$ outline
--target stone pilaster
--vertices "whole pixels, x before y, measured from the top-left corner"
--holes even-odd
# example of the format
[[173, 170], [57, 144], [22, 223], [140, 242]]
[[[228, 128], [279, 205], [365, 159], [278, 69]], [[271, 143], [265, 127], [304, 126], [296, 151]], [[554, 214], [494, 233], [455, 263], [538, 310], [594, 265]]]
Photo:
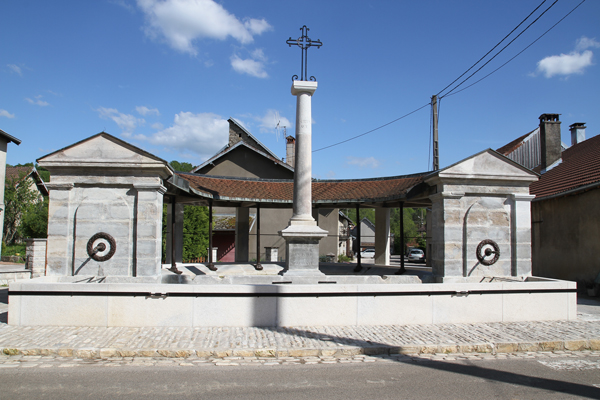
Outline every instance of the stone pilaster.
[[532, 270], [532, 261], [531, 216], [531, 201], [536, 197], [533, 195], [515, 193], [511, 195], [512, 200], [511, 219], [511, 275], [516, 276], [531, 276]]
[[151, 184], [139, 184], [133, 185], [137, 192], [137, 221], [134, 240], [136, 257], [134, 259], [135, 264], [133, 274], [135, 276], [159, 276], [161, 272], [162, 234], [162, 222], [163, 196], [167, 189], [161, 183]]
[[431, 263], [433, 275], [439, 278], [452, 276], [457, 277], [463, 277], [463, 259], [462, 255], [463, 243], [463, 235], [462, 222], [463, 212], [461, 209], [461, 199], [465, 193], [439, 193], [434, 195], [430, 196], [432, 202], [431, 217], [432, 225], [436, 228], [431, 230], [431, 254], [427, 255]]
[[47, 266], [46, 275], [53, 276], [61, 276], [72, 275], [71, 266], [72, 268], [73, 242], [73, 226], [74, 226], [72, 206], [73, 183], [55, 183], [49, 182], [45, 184], [49, 190], [48, 234], [47, 241]]

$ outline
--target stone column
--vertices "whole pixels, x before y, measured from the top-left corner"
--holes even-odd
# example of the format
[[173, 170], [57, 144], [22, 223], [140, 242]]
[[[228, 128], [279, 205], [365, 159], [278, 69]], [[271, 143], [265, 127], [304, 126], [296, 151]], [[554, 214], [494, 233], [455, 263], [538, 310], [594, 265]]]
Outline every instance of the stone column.
[[167, 208], [167, 226], [166, 241], [165, 264], [172, 264], [173, 230], [173, 218], [175, 218], [175, 226], [174, 230], [175, 238], [175, 263], [180, 265], [183, 261], [182, 257], [183, 249], [183, 232], [184, 210], [184, 205], [182, 204], [176, 203], [173, 212], [173, 204], [169, 204]]
[[313, 226], [317, 223], [312, 216], [312, 121], [311, 102], [312, 96], [316, 90], [317, 86], [317, 82], [298, 81], [294, 81], [292, 88], [292, 94], [297, 96], [296, 119], [296, 155], [294, 181], [293, 214], [289, 225], [308, 225]]
[[319, 270], [319, 240], [327, 236], [327, 231], [320, 229], [312, 215], [312, 133], [311, 98], [317, 88], [317, 82], [301, 81], [294, 81], [290, 92], [297, 97], [296, 120], [296, 148], [293, 203], [293, 214], [289, 222], [289, 226], [279, 233], [286, 241], [287, 256], [285, 276], [324, 276]]
[[375, 235], [375, 264], [380, 265], [390, 265], [390, 209], [386, 208], [376, 208]]
[[511, 195], [513, 201], [511, 213], [511, 276], [531, 276], [532, 272], [532, 267], [531, 263], [532, 259], [531, 212], [531, 201], [536, 197], [533, 195], [519, 193], [515, 193]]
[[237, 207], [236, 210], [235, 235], [235, 262], [249, 262], [249, 232], [250, 228], [249, 219], [249, 215], [250, 209], [246, 207]]
[[426, 255], [425, 253], [426, 261], [426, 267], [432, 267], [431, 257], [432, 253], [432, 235], [433, 235], [432, 231], [433, 225], [432, 214], [433, 214], [431, 209], [427, 209], [426, 218]]

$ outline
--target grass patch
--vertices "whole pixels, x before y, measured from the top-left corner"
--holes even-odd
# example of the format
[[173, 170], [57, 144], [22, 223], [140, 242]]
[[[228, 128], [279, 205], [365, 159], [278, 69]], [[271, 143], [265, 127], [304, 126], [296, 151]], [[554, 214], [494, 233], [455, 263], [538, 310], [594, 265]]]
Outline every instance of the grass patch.
[[4, 256], [20, 256], [24, 258], [25, 258], [26, 250], [26, 246], [25, 244], [21, 244], [7, 245], [3, 242], [1, 255]]

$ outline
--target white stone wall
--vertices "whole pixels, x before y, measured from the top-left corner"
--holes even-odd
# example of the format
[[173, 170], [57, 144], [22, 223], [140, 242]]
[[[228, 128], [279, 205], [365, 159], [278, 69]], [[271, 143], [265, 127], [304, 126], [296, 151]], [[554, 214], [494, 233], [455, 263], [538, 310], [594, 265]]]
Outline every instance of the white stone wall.
[[[49, 186], [50, 190], [48, 247], [48, 275], [138, 276], [154, 276], [160, 273], [162, 222], [162, 208], [164, 188], [159, 178], [122, 177], [117, 179], [111, 184], [96, 182], [94, 186], [82, 185], [81, 182], [69, 183], [51, 182]], [[91, 259], [87, 251], [87, 244], [91, 237], [100, 232], [106, 233], [115, 239], [116, 251], [112, 258], [102, 262]], [[70, 181], [80, 181], [79, 177], [69, 176]]]

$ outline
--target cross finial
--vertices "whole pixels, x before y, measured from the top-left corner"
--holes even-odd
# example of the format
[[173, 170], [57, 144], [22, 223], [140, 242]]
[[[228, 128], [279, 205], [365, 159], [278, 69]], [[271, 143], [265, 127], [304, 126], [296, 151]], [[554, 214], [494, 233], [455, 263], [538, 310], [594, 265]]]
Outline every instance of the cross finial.
[[[319, 40], [312, 40], [307, 36], [309, 29], [305, 25], [300, 29], [302, 32], [302, 36], [295, 40], [290, 37], [286, 42], [289, 46], [296, 45], [302, 49], [301, 70], [301, 76], [299, 80], [306, 81], [308, 76], [307, 71], [307, 49], [312, 46], [316, 46], [318, 48], [322, 47], [322, 42]], [[298, 80], [298, 75], [295, 75], [291, 78], [294, 80]], [[315, 77], [311, 75], [310, 80], [312, 81], [316, 81]]]

